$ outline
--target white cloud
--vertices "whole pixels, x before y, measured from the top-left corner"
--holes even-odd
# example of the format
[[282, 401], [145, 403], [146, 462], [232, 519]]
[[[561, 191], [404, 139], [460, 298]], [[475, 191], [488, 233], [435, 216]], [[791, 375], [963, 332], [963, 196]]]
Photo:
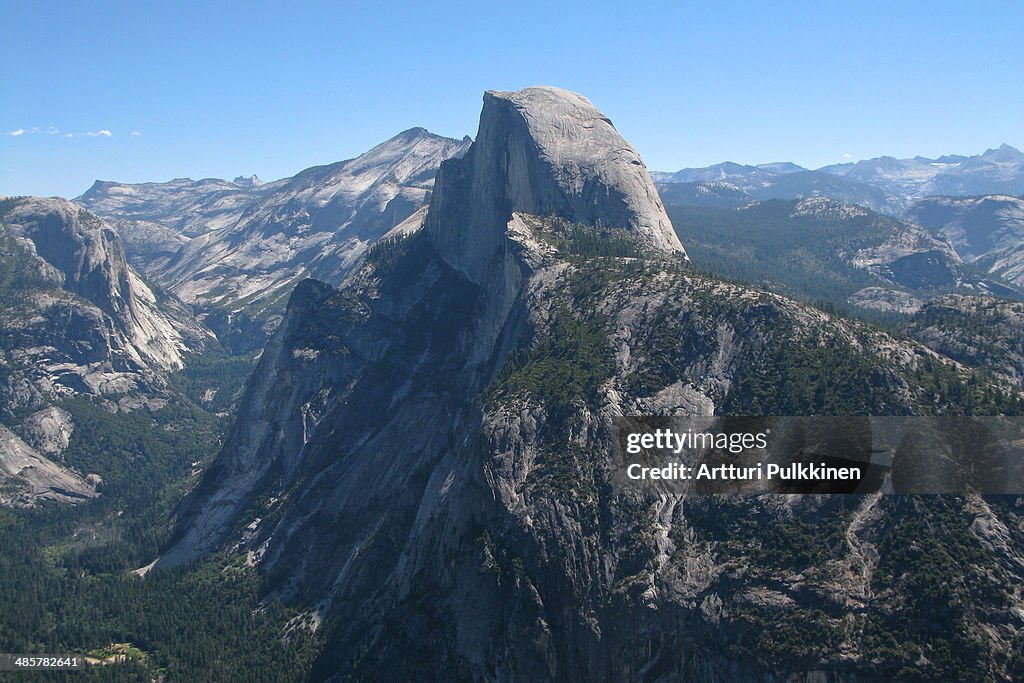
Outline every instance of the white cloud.
[[100, 136], [111, 137], [113, 133], [109, 130], [104, 129], [96, 131], [90, 131], [86, 132], [86, 135], [92, 137], [96, 137]]
[[845, 159], [851, 159], [852, 157], [853, 156], [849, 153], [845, 153], [841, 156]]
[[52, 135], [60, 134], [59, 133], [60, 131], [55, 127], [53, 126], [49, 126], [47, 130], [47, 134]]
[[142, 136], [141, 132], [137, 130], [133, 130], [130, 134], [131, 136], [136, 137]]
[[27, 131], [24, 129], [16, 129], [18, 130], [10, 131], [8, 135], [17, 137], [20, 136], [24, 135]]
[[74, 137], [74, 133], [68, 132], [70, 133], [66, 133], [64, 137], [68, 138], [72, 138]]

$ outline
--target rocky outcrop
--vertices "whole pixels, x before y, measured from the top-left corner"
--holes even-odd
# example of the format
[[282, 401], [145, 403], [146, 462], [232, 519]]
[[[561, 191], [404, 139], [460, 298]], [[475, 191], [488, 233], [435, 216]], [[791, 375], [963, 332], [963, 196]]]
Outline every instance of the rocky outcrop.
[[442, 163], [426, 226], [434, 244], [446, 261], [478, 283], [489, 261], [501, 247], [512, 212], [544, 216], [556, 216], [583, 225], [621, 227], [638, 234], [645, 243], [659, 250], [685, 253], [670, 223], [650, 176], [636, 151], [618, 134], [610, 120], [582, 96], [558, 88], [536, 87], [513, 92], [485, 92], [477, 139], [464, 157]]
[[[478, 140], [463, 162], [445, 164], [423, 229], [412, 226], [375, 246], [339, 289], [309, 280], [299, 286], [247, 389], [234, 430], [204, 480], [178, 510], [178, 530], [155, 567], [174, 567], [223, 548], [260, 567], [267, 590], [328, 629], [312, 679], [579, 680], [831, 680], [880, 677], [874, 646], [851, 635], [872, 627], [894, 634], [900, 626], [885, 620], [913, 597], [872, 580], [902, 581], [878, 555], [906, 551], [882, 546], [895, 518], [932, 514], [860, 499], [789, 496], [747, 501], [676, 494], [655, 486], [642, 494], [615, 487], [612, 477], [613, 420], [621, 415], [803, 412], [838, 401], [862, 414], [906, 413], [946, 402], [913, 378], [924, 365], [955, 379], [964, 370], [920, 346], [773, 295], [695, 275], [674, 242], [659, 238], [659, 204], [620, 195], [628, 185], [598, 162], [622, 151], [589, 149], [582, 121], [607, 131], [583, 98], [552, 89], [487, 96]], [[1004, 588], [985, 605], [999, 644], [1017, 635], [1019, 598]], [[958, 568], [973, 581], [993, 567]], [[595, 196], [611, 217], [588, 213]], [[529, 120], [548, 122], [543, 135], [531, 133]], [[983, 644], [985, 667], [1000, 646]]]
[[56, 406], [50, 406], [32, 414], [22, 422], [21, 426], [24, 439], [37, 451], [49, 457], [59, 456], [67, 447], [74, 429], [73, 419], [69, 412]]
[[0, 505], [19, 507], [31, 507], [43, 501], [66, 503], [78, 503], [97, 496], [95, 489], [78, 475], [58, 465], [33, 449], [7, 428], [0, 424]]
[[4, 282], [0, 312], [6, 332], [2, 359], [4, 408], [29, 407], [42, 408], [50, 401], [68, 393], [105, 394], [153, 389], [162, 385], [164, 374], [182, 367], [185, 352], [202, 349], [210, 336], [180, 304], [166, 298], [158, 300], [157, 294], [128, 266], [118, 234], [96, 216], [62, 199], [32, 199], [8, 200], [2, 217], [3, 243], [0, 255], [10, 276]]
[[919, 310], [925, 304], [922, 300], [905, 291], [872, 286], [860, 289], [849, 296], [847, 300], [851, 305], [861, 308], [879, 311], [886, 313], [912, 314]]

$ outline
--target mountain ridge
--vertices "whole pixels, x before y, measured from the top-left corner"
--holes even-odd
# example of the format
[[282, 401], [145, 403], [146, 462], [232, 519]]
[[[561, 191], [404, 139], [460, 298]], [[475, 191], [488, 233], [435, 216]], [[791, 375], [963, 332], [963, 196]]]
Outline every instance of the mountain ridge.
[[[186, 302], [199, 307], [203, 319], [227, 346], [242, 354], [261, 346], [280, 320], [291, 287], [308, 275], [337, 284], [370, 243], [404, 220], [426, 201], [441, 159], [463, 154], [470, 141], [444, 138], [421, 128], [410, 128], [350, 160], [310, 167], [292, 177], [244, 188], [228, 181], [174, 181], [167, 185], [123, 186], [81, 196], [82, 204], [122, 219], [117, 224], [148, 276]], [[192, 197], [187, 188], [205, 187], [201, 194]]]
[[[853, 196], [866, 195], [861, 201], [853, 201], [896, 216], [913, 203], [930, 195], [964, 196], [1002, 193], [1015, 195], [1024, 193], [1024, 153], [1004, 142], [1000, 147], [973, 156], [945, 155], [936, 159], [921, 157], [903, 159], [887, 156], [847, 163], [827, 165], [815, 170], [808, 170], [786, 161], [753, 166], [726, 162], [702, 168], [689, 168], [674, 172], [657, 172], [652, 174], [659, 183], [729, 181], [760, 199], [775, 198], [785, 199], [800, 198], [820, 194], [847, 201]], [[822, 182], [822, 176], [844, 179], [844, 186], [815, 188], [812, 181]]]
[[[914, 598], [886, 562], [910, 544], [885, 545], [903, 520], [940, 515], [881, 498], [791, 497], [739, 506], [726, 499], [619, 493], [610, 483], [612, 419], [627, 414], [907, 414], [950, 407], [934, 385], [966, 386], [966, 370], [922, 346], [765, 292], [696, 275], [679, 250], [661, 248], [632, 226], [575, 212], [561, 185], [543, 170], [540, 145], [526, 145], [520, 119], [482, 119], [477, 151], [443, 167], [424, 227], [376, 244], [338, 289], [309, 279], [298, 285], [247, 389], [236, 426], [206, 477], [177, 510], [177, 532], [156, 563], [157, 570], [183, 564], [221, 549], [260, 570], [269, 596], [302, 610], [296, 622], [322, 632], [325, 644], [311, 678], [563, 680], [632, 679], [649, 674], [670, 678], [775, 680], [791, 673], [814, 671], [894, 674], [906, 659], [848, 637], [863, 628], [903, 637], [886, 616]], [[489, 149], [522, 152], [515, 177], [496, 175]], [[992, 665], [1009, 630], [982, 644], [971, 672]], [[501, 241], [495, 223], [466, 221], [464, 197], [485, 204], [478, 215], [504, 223]], [[463, 257], [453, 251], [473, 226], [488, 234]], [[1011, 619], [1005, 590], [988, 605], [993, 620]], [[972, 579], [1005, 558], [1011, 571], [1018, 551], [1007, 549], [971, 575]], [[972, 519], [997, 515], [976, 500]], [[974, 616], [955, 617], [957, 630], [978, 625]], [[897, 588], [879, 593], [875, 572]], [[566, 211], [536, 215], [523, 210], [554, 207]], [[614, 208], [631, 205], [609, 193]]]

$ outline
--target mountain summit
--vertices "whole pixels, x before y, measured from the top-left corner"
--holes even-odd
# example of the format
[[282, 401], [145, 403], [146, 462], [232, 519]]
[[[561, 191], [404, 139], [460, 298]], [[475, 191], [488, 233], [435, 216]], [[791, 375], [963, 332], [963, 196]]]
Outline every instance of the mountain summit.
[[544, 216], [554, 215], [582, 225], [621, 227], [636, 233], [649, 245], [663, 251], [684, 252], [663, 207], [652, 180], [638, 153], [620, 136], [609, 119], [584, 97], [561, 88], [531, 87], [514, 92], [486, 91], [476, 140], [463, 158], [450, 159], [441, 164], [426, 226], [431, 239], [447, 262], [476, 281], [503, 241], [513, 212]]
[[[918, 345], [771, 294], [702, 277], [685, 263], [645, 168], [602, 115], [580, 96], [549, 88], [485, 95], [479, 135], [464, 159], [443, 162], [426, 219], [413, 218], [369, 249], [338, 289], [310, 279], [299, 283], [245, 390], [233, 430], [203, 479], [176, 510], [177, 530], [153, 568], [172, 568], [224, 550], [232, 562], [258, 567], [262, 597], [295, 609], [292, 627], [317, 630], [322, 647], [308, 680], [624, 680], [773, 681], [798, 671], [852, 672], [848, 678], [892, 678], [905, 664], [900, 660], [878, 673], [879, 646], [845, 639], [878, 628], [881, 643], [909, 641], [900, 629], [905, 600], [917, 599], [927, 617], [975, 598], [958, 592], [939, 599], [917, 589], [938, 571], [931, 560], [906, 579], [900, 520], [940, 519], [895, 496], [732, 497], [688, 495], [655, 485], [632, 492], [616, 485], [615, 425], [627, 415], [903, 414], [947, 406], [937, 403], [932, 376], [966, 393], [953, 365]], [[993, 590], [984, 599], [993, 623], [1010, 623], [1016, 599]], [[961, 584], [968, 586], [1016, 561], [1017, 551], [1004, 550]], [[820, 198], [787, 209], [814, 217], [847, 210]], [[965, 644], [988, 667], [1002, 640]], [[983, 633], [947, 618], [941, 632]], [[998, 519], [980, 498], [974, 519]], [[959, 511], [944, 516], [963, 528], [970, 518]], [[1019, 585], [1016, 573], [1000, 585]]]

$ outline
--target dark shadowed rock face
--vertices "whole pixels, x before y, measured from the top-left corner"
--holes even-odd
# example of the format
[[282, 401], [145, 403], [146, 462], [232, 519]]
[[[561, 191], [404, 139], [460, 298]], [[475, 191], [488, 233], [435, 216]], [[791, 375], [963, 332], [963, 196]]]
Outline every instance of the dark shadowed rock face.
[[[617, 415], [811, 412], [825, 390], [856, 414], [903, 414], [932, 407], [935, 393], [913, 379], [922, 367], [958, 371], [923, 347], [767, 293], [693, 275], [677, 242], [662, 236], [660, 204], [628, 190], [633, 165], [606, 120], [577, 95], [547, 88], [486, 96], [479, 139], [464, 161], [445, 163], [424, 229], [376, 245], [338, 290], [313, 280], [299, 285], [248, 386], [233, 433], [201, 484], [178, 510], [178, 530], [156, 567], [174, 567], [219, 550], [244, 556], [262, 570], [268, 594], [304, 611], [296, 622], [325, 628], [325, 649], [312, 674], [313, 680], [817, 680], [877, 678], [872, 651], [855, 635], [869, 628], [904, 638], [888, 617], [909, 598], [887, 560], [886, 535], [932, 512], [878, 497], [771, 496], [754, 500], [677, 495], [657, 486], [645, 494], [618, 490], [611, 481], [613, 424]], [[997, 589], [984, 618], [967, 615], [954, 628], [1009, 622], [1019, 602], [1010, 589]], [[1019, 577], [1018, 547], [996, 550], [960, 572], [973, 580], [997, 569]], [[996, 518], [983, 500], [948, 515], [971, 548], [995, 523], [965, 529], [964, 520]], [[979, 647], [986, 665], [1015, 632], [1007, 628]], [[607, 218], [591, 209], [594, 196], [610, 209]]]
[[426, 226], [434, 244], [449, 263], [478, 282], [484, 267], [501, 245], [513, 211], [542, 216], [554, 215], [585, 226], [605, 225], [628, 229], [655, 249], [685, 253], [669, 222], [650, 176], [636, 151], [618, 134], [610, 120], [582, 96], [558, 88], [536, 87], [514, 92], [485, 92], [478, 137], [465, 157], [442, 163]]

